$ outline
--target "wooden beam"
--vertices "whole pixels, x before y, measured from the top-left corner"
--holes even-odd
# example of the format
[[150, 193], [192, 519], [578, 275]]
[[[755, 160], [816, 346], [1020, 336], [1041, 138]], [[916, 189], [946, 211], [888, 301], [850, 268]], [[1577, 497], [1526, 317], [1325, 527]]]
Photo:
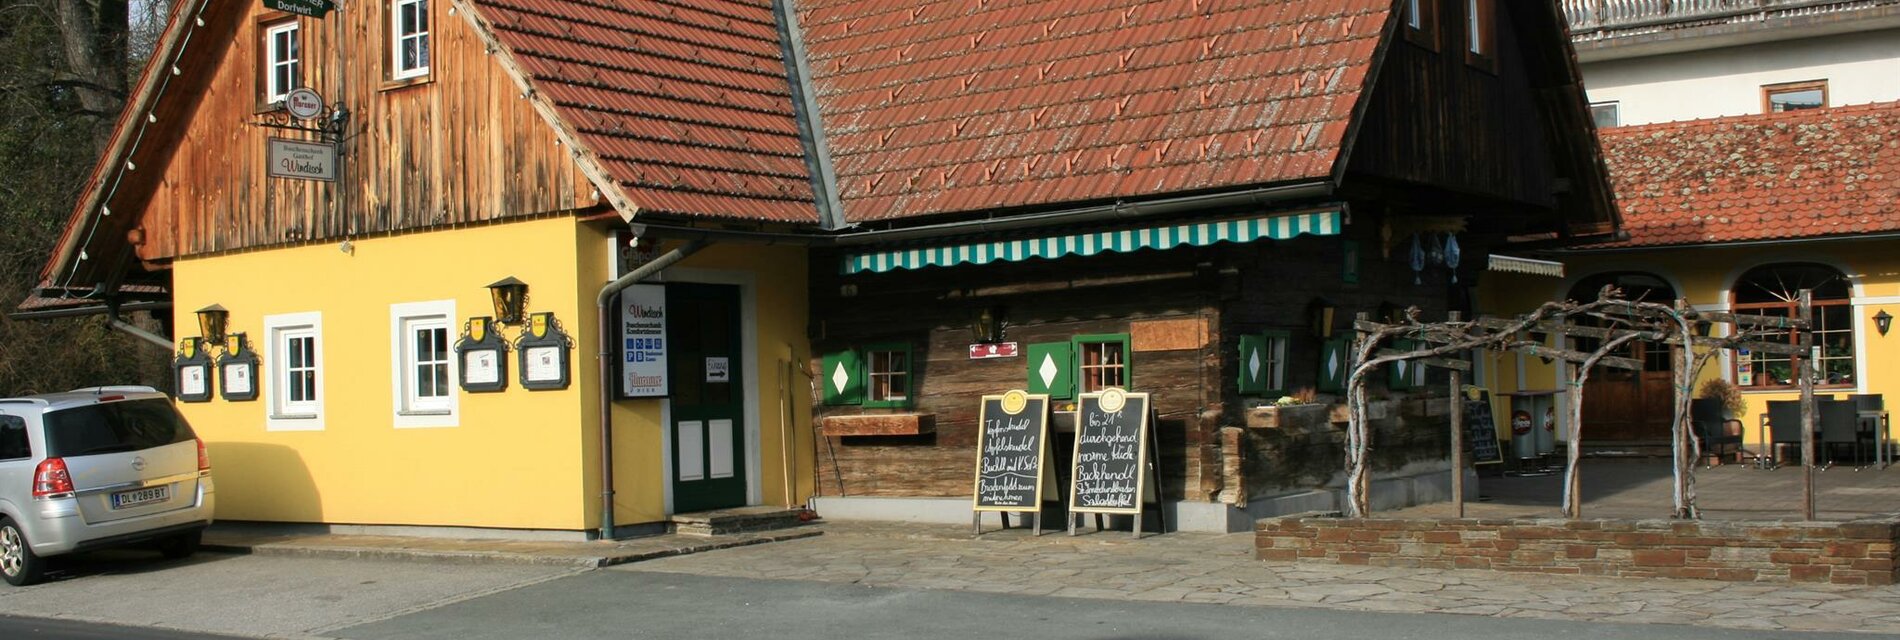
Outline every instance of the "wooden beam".
[[[1779, 355], [1798, 355], [1807, 353], [1809, 349], [1793, 344], [1752, 341], [1732, 342], [1723, 338], [1697, 336], [1692, 339], [1694, 345], [1716, 348], [1744, 349]], [[1608, 340], [1633, 332], [1625, 329], [1572, 325], [1562, 330], [1572, 336]], [[1633, 331], [1657, 336], [1641, 338], [1647, 341], [1679, 346], [1681, 339], [1675, 335], [1651, 331]], [[1501, 318], [1483, 318], [1476, 321], [1486, 329], [1499, 330], [1515, 324], [1512, 320]], [[1558, 323], [1545, 321], [1526, 330], [1544, 333], [1558, 333]]]
[[1811, 322], [1797, 318], [1744, 314], [1738, 314], [1726, 312], [1698, 312], [1694, 318], [1713, 322], [1734, 324], [1762, 328], [1785, 329], [1810, 329]]
[[[1590, 358], [1591, 354], [1565, 349], [1558, 349], [1540, 345], [1530, 344], [1521, 344], [1508, 347], [1510, 350], [1523, 352], [1531, 355], [1576, 363], [1582, 363]], [[1643, 367], [1642, 361], [1636, 359], [1610, 356], [1605, 356], [1597, 360], [1597, 364], [1626, 370], [1641, 371]]]
[[[1407, 359], [1411, 362], [1428, 366], [1449, 369], [1462, 372], [1468, 372], [1472, 369], [1470, 363], [1462, 360], [1434, 357], [1416, 357]], [[1409, 352], [1386, 349], [1381, 349], [1375, 353], [1375, 357], [1383, 357], [1402, 356]]]

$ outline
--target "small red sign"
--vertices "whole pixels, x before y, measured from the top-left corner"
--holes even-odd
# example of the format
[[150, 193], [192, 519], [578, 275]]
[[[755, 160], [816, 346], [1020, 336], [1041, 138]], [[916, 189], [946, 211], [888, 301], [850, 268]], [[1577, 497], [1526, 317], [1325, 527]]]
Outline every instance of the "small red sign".
[[970, 344], [969, 359], [1013, 358], [1019, 356], [1019, 344], [1015, 342], [1007, 342], [1005, 343], [988, 343]]

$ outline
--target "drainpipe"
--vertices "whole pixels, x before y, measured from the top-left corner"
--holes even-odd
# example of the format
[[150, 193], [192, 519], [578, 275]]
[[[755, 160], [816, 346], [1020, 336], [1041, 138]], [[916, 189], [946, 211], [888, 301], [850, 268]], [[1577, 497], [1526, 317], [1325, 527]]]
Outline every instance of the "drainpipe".
[[638, 267], [603, 287], [597, 297], [598, 325], [599, 422], [602, 472], [602, 499], [600, 537], [604, 540], [614, 540], [614, 492], [612, 438], [612, 405], [613, 399], [611, 349], [614, 340], [612, 320], [617, 294], [627, 287], [659, 273], [705, 246], [705, 241], [691, 240], [684, 244]]
[[170, 340], [157, 335], [138, 327], [119, 318], [115, 310], [108, 314], [107, 321], [110, 327], [130, 335], [153, 345], [169, 354], [173, 351], [174, 347]]

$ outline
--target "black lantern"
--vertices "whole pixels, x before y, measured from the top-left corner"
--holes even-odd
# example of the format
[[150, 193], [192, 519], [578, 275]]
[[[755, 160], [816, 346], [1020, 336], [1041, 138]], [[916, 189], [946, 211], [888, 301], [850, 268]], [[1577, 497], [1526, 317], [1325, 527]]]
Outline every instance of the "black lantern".
[[1890, 329], [1894, 317], [1882, 309], [1874, 317], [1876, 328], [1880, 335], [1885, 336]]
[[1698, 319], [1692, 325], [1695, 335], [1701, 337], [1707, 337], [1711, 335], [1714, 323], [1710, 320]]
[[515, 325], [523, 322], [528, 285], [511, 276], [489, 285], [493, 303], [496, 323], [504, 325]]
[[1003, 338], [1002, 308], [998, 307], [984, 307], [972, 320], [972, 327], [974, 342], [981, 343], [993, 343], [1000, 342]]
[[226, 323], [228, 318], [228, 311], [220, 305], [212, 304], [196, 311], [201, 333], [202, 343], [207, 346], [214, 345], [221, 345], [225, 340]]
[[1314, 336], [1328, 339], [1332, 334], [1336, 307], [1328, 300], [1316, 297], [1310, 301], [1307, 309], [1309, 324]]

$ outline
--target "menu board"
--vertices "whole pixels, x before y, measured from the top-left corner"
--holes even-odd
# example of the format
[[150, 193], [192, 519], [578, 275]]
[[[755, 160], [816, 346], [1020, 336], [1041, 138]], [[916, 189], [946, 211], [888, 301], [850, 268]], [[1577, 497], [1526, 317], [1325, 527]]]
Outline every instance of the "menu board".
[[980, 404], [978, 426], [978, 451], [973, 503], [975, 511], [1039, 511], [1042, 499], [1043, 463], [1046, 453], [1049, 399], [1047, 395], [1032, 395], [1018, 389], [1002, 395], [984, 396]]
[[1463, 420], [1466, 431], [1465, 440], [1466, 445], [1471, 451], [1473, 464], [1495, 464], [1503, 462], [1499, 438], [1497, 433], [1488, 392], [1481, 392], [1476, 399], [1464, 398]]
[[1110, 389], [1102, 393], [1082, 395], [1078, 404], [1070, 502], [1070, 512], [1140, 514], [1146, 486], [1148, 435], [1149, 393], [1126, 393], [1119, 389]]

